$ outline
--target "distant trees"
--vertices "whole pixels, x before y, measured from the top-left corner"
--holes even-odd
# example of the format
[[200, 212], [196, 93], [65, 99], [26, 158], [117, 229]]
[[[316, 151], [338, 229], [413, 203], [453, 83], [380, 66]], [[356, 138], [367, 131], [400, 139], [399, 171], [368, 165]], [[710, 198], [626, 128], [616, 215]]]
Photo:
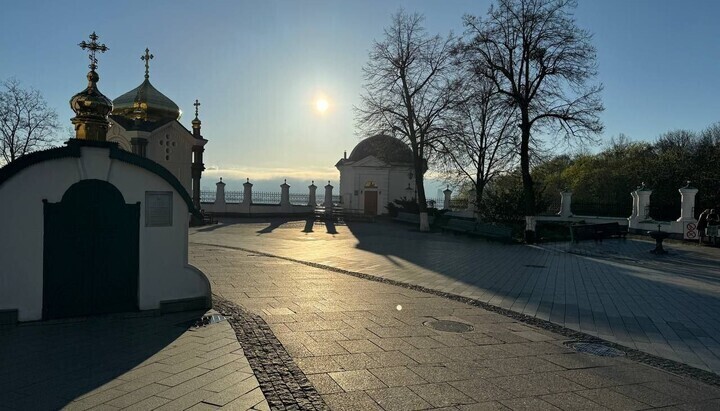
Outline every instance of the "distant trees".
[[59, 127], [55, 110], [49, 107], [39, 91], [34, 89], [24, 89], [16, 79], [10, 79], [3, 82], [0, 91], [0, 165], [11, 162], [28, 153], [50, 147], [55, 139], [55, 134]]
[[498, 0], [497, 5], [490, 8], [486, 19], [466, 15], [464, 21], [467, 31], [463, 47], [465, 54], [475, 65], [475, 75], [492, 83], [508, 104], [517, 110], [517, 125], [520, 129], [519, 153], [525, 215], [536, 214], [535, 194], [531, 172], [531, 147], [542, 131], [560, 133], [568, 142], [592, 140], [594, 134], [603, 130], [597, 114], [604, 109], [600, 100], [601, 85], [590, 85], [589, 81], [596, 75], [596, 57], [590, 33], [577, 27], [571, 13], [576, 4], [574, 0]]
[[387, 133], [406, 141], [412, 150], [415, 182], [420, 215], [420, 231], [429, 231], [425, 191], [423, 183], [428, 160], [433, 146], [446, 132], [442, 119], [449, 107], [456, 102], [451, 71], [451, 55], [452, 37], [443, 38], [438, 35], [429, 35], [423, 26], [423, 17], [418, 14], [410, 14], [400, 11], [392, 16], [391, 25], [385, 29], [384, 37], [372, 45], [368, 62], [363, 69], [365, 82], [360, 106], [356, 108], [359, 127], [369, 134]]

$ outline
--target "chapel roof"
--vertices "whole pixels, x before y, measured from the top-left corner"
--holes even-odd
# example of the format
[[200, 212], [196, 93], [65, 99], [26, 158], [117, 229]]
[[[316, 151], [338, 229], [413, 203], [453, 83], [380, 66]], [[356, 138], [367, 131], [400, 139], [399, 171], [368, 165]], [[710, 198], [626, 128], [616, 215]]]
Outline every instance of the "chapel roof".
[[387, 135], [381, 134], [366, 138], [355, 146], [347, 160], [350, 161], [359, 161], [369, 156], [373, 156], [387, 163], [413, 163], [412, 151], [405, 143], [398, 139]]
[[181, 115], [181, 111], [177, 104], [155, 88], [147, 77], [139, 86], [120, 96], [113, 100], [113, 106], [112, 115], [115, 117], [122, 117], [130, 120], [141, 119], [153, 123], [158, 123], [160, 125], [172, 120], [178, 120]]

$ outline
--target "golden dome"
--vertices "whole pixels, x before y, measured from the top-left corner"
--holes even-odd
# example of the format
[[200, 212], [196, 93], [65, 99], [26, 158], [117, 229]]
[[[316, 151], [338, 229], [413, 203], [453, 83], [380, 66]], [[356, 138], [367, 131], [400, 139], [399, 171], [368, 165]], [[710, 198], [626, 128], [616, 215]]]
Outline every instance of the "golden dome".
[[113, 100], [113, 106], [112, 115], [123, 117], [133, 120], [139, 119], [151, 122], [164, 122], [172, 120], [178, 120], [182, 113], [178, 106], [171, 100], [155, 88], [146, 77], [141, 85]]

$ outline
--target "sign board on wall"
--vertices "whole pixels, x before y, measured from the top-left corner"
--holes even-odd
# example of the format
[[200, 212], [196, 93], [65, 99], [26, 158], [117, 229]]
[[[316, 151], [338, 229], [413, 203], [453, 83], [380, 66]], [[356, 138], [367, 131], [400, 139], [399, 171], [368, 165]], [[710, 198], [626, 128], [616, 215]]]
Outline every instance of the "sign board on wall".
[[687, 224], [686, 222], [683, 232], [683, 238], [686, 240], [695, 240], [699, 238], [699, 234], [697, 228], [696, 223], [692, 222], [688, 222]]
[[150, 191], [145, 192], [145, 222], [146, 227], [161, 227], [172, 226], [172, 192]]

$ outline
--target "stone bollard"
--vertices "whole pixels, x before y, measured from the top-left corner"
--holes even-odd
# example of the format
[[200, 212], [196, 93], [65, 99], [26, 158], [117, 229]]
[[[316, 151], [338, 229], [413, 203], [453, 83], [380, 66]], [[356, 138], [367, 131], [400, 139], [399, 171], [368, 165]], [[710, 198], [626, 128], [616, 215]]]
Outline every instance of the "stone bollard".
[[682, 225], [683, 239], [688, 240], [699, 240], [701, 233], [698, 232], [697, 227], [697, 221], [694, 216], [695, 199], [698, 189], [694, 187], [690, 186], [690, 181], [688, 181], [686, 185], [679, 189], [681, 196], [681, 215], [676, 221]]
[[476, 191], [475, 189], [471, 189], [468, 193], [468, 206], [467, 210], [473, 212], [473, 214], [476, 210]]
[[449, 210], [450, 208], [452, 190], [450, 190], [448, 185], [448, 187], [443, 192], [444, 196], [443, 209], [445, 210]]
[[309, 187], [308, 185], [309, 193], [309, 197], [308, 206], [315, 207], [317, 206], [316, 197], [316, 192], [317, 186], [314, 185], [314, 179]]
[[227, 211], [225, 196], [225, 184], [222, 180], [222, 176], [219, 182], [216, 183], [216, 194], [215, 201], [212, 207], [211, 212], [218, 212], [222, 213]]
[[333, 186], [331, 185], [329, 180], [328, 183], [325, 187], [325, 197], [323, 205], [324, 205], [326, 214], [327, 213], [331, 213], [333, 208], [333, 204], [332, 197]]
[[638, 198], [637, 203], [637, 218], [642, 219], [648, 219], [649, 215], [650, 197], [652, 193], [652, 190], [646, 187], [644, 182], [636, 192]]
[[560, 192], [561, 198], [560, 210], [557, 215], [561, 217], [568, 217], [572, 216], [571, 206], [572, 196], [572, 192], [564, 190]]
[[285, 207], [289, 207], [290, 205], [289, 194], [289, 190], [290, 186], [287, 183], [286, 178], [281, 186], [281, 198], [280, 205]]
[[245, 183], [243, 183], [244, 191], [242, 204], [248, 205], [248, 206], [252, 204], [252, 190], [253, 184], [249, 182], [249, 178], [247, 178]]

